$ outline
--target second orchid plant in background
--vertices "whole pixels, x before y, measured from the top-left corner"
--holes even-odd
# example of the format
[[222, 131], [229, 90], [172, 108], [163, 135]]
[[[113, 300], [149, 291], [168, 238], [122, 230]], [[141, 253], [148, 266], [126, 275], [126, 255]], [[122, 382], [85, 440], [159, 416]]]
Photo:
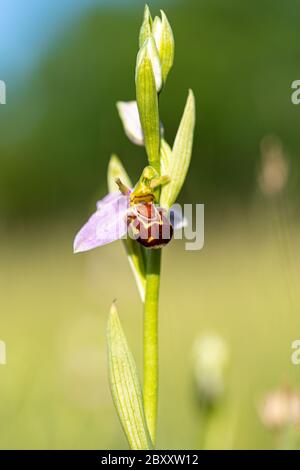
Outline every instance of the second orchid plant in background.
[[108, 334], [109, 380], [114, 403], [124, 431], [131, 449], [153, 449], [156, 444], [156, 433], [158, 390], [158, 305], [162, 248], [172, 239], [174, 227], [184, 223], [175, 216], [172, 208], [182, 187], [186, 177], [191, 157], [195, 119], [195, 103], [193, 93], [189, 91], [184, 111], [172, 148], [165, 140], [159, 114], [159, 96], [164, 87], [174, 59], [174, 39], [171, 27], [164, 12], [153, 20], [147, 5], [139, 35], [139, 48], [135, 70], [136, 101], [118, 102], [117, 106], [126, 134], [132, 142], [145, 147], [148, 163], [136, 185], [132, 184], [122, 164], [116, 156], [112, 155], [108, 169], [108, 180], [109, 194], [97, 203], [97, 210], [79, 232], [74, 240], [74, 252], [86, 251], [122, 238], [125, 246], [129, 262], [136, 281], [144, 308], [143, 339], [144, 358], [143, 365], [143, 388], [141, 387], [135, 362], [130, 350], [120, 322], [115, 303], [111, 307], [108, 324]]

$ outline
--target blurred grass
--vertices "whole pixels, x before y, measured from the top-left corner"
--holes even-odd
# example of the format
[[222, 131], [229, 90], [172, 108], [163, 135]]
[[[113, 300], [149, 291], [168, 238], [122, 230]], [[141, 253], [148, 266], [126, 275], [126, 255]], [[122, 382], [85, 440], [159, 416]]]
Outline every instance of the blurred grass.
[[[80, 256], [72, 254], [72, 238], [80, 222], [46, 225], [35, 230], [27, 228], [1, 237], [0, 295], [1, 325], [0, 338], [7, 343], [7, 366], [0, 366], [1, 399], [0, 404], [0, 448], [118, 448], [126, 447], [108, 390], [105, 335], [107, 315], [111, 301], [116, 297], [123, 325], [141, 371], [142, 310], [137, 291], [120, 242]], [[197, 335], [205, 330], [215, 330], [223, 335], [231, 347], [231, 363], [227, 399], [227, 404], [236, 418], [233, 446], [237, 448], [265, 448], [274, 445], [270, 434], [263, 429], [257, 417], [256, 406], [263, 393], [286, 379], [300, 386], [299, 369], [290, 363], [291, 341], [300, 337], [300, 317], [297, 309], [300, 299], [299, 290], [293, 287], [299, 284], [299, 252], [296, 248], [300, 233], [300, 226], [289, 226], [292, 259], [286, 265], [270, 212], [252, 209], [245, 213], [237, 213], [206, 220], [206, 247], [200, 252], [185, 252], [181, 242], [175, 242], [164, 250], [160, 318], [160, 405], [158, 447], [163, 448], [197, 448], [200, 427], [192, 386], [190, 362], [193, 342]], [[219, 445], [227, 445], [219, 433], [215, 437]]]

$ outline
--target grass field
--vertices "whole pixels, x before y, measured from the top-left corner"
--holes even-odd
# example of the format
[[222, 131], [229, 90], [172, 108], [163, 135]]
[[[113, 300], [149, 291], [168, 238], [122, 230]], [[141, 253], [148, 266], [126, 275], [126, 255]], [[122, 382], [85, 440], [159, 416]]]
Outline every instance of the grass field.
[[[122, 322], [141, 372], [142, 352], [142, 312], [136, 288], [120, 242], [82, 255], [72, 255], [72, 239], [81, 222], [46, 225], [38, 229], [21, 228], [1, 237], [0, 294], [0, 339], [7, 343], [7, 365], [0, 367], [0, 448], [127, 448], [111, 400], [107, 381], [105, 331], [108, 311], [111, 301], [116, 297]], [[199, 252], [186, 252], [181, 242], [175, 242], [164, 250], [160, 316], [160, 402], [158, 448], [198, 448], [200, 444], [201, 424], [193, 389], [191, 355], [195, 337], [206, 331], [215, 331], [224, 337], [231, 351], [224, 418], [210, 428], [208, 447], [267, 448], [275, 446], [273, 437], [261, 424], [257, 415], [257, 406], [264, 393], [286, 381], [300, 387], [300, 368], [291, 364], [291, 342], [300, 337], [300, 292], [298, 288], [300, 277], [299, 226], [278, 220], [278, 212], [254, 210], [211, 218], [207, 217], [204, 249]]]

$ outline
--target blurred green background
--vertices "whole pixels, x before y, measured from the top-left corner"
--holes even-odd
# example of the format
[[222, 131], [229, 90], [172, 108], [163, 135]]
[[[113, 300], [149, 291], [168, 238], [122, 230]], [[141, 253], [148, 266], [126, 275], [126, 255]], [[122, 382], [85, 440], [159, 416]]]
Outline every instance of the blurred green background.
[[[127, 141], [116, 111], [115, 101], [134, 99], [134, 72], [138, 34], [144, 3], [140, 1], [53, 1], [42, 8], [36, 0], [3, 0], [0, 23], [0, 79], [7, 82], [7, 104], [0, 107], [0, 339], [7, 343], [7, 366], [0, 365], [0, 448], [118, 448], [126, 446], [109, 394], [106, 368], [105, 329], [110, 302], [117, 297], [121, 319], [140, 367], [142, 346], [142, 310], [121, 242], [83, 255], [72, 255], [73, 236], [92, 211], [96, 200], [106, 193], [106, 167], [112, 151], [119, 155], [134, 180], [146, 163], [144, 151]], [[185, 252], [183, 243], [175, 242], [165, 249], [161, 291], [159, 448], [198, 448], [201, 425], [193, 390], [191, 353], [196, 335], [210, 329], [224, 336], [231, 351], [226, 400], [230, 413], [225, 428], [215, 431], [211, 447], [264, 448], [276, 445], [274, 436], [262, 427], [256, 410], [263, 394], [285, 381], [300, 387], [300, 367], [291, 365], [291, 341], [300, 337], [299, 296], [299, 173], [300, 167], [299, 108], [291, 103], [291, 82], [299, 78], [299, 25], [300, 5], [291, 0], [254, 0], [249, 3], [232, 0], [165, 0], [149, 2], [153, 14], [164, 8], [173, 27], [176, 44], [175, 64], [161, 99], [161, 112], [168, 142], [173, 142], [189, 87], [194, 90], [197, 104], [197, 123], [192, 165], [179, 201], [205, 203], [205, 248], [199, 252]], [[260, 142], [269, 134], [277, 136], [264, 145]]]

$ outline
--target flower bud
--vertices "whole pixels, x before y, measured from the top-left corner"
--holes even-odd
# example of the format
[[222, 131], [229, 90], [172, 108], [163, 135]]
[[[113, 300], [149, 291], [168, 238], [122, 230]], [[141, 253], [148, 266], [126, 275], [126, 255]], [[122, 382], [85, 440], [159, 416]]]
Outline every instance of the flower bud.
[[207, 334], [197, 339], [195, 343], [193, 359], [194, 359], [194, 377], [198, 396], [201, 406], [213, 406], [220, 400], [224, 393], [225, 385], [224, 376], [229, 356], [228, 348], [222, 338], [214, 334]]
[[147, 39], [151, 36], [152, 30], [152, 19], [150, 11], [148, 5], [145, 5], [143, 21], [142, 25], [140, 29], [139, 38], [139, 47], [141, 48], [143, 45], [146, 39]]
[[156, 91], [159, 92], [162, 87], [162, 71], [161, 66], [160, 59], [154, 38], [151, 35], [144, 43], [139, 52], [137, 57], [137, 61], [136, 68], [140, 67], [143, 63], [145, 56], [149, 57], [151, 64], [156, 86]]
[[172, 67], [174, 59], [174, 48], [175, 50], [174, 38], [172, 30], [165, 13], [161, 9], [161, 18], [155, 17], [152, 28], [152, 32], [156, 45], [159, 54], [161, 65], [163, 82], [165, 82], [170, 71]]

